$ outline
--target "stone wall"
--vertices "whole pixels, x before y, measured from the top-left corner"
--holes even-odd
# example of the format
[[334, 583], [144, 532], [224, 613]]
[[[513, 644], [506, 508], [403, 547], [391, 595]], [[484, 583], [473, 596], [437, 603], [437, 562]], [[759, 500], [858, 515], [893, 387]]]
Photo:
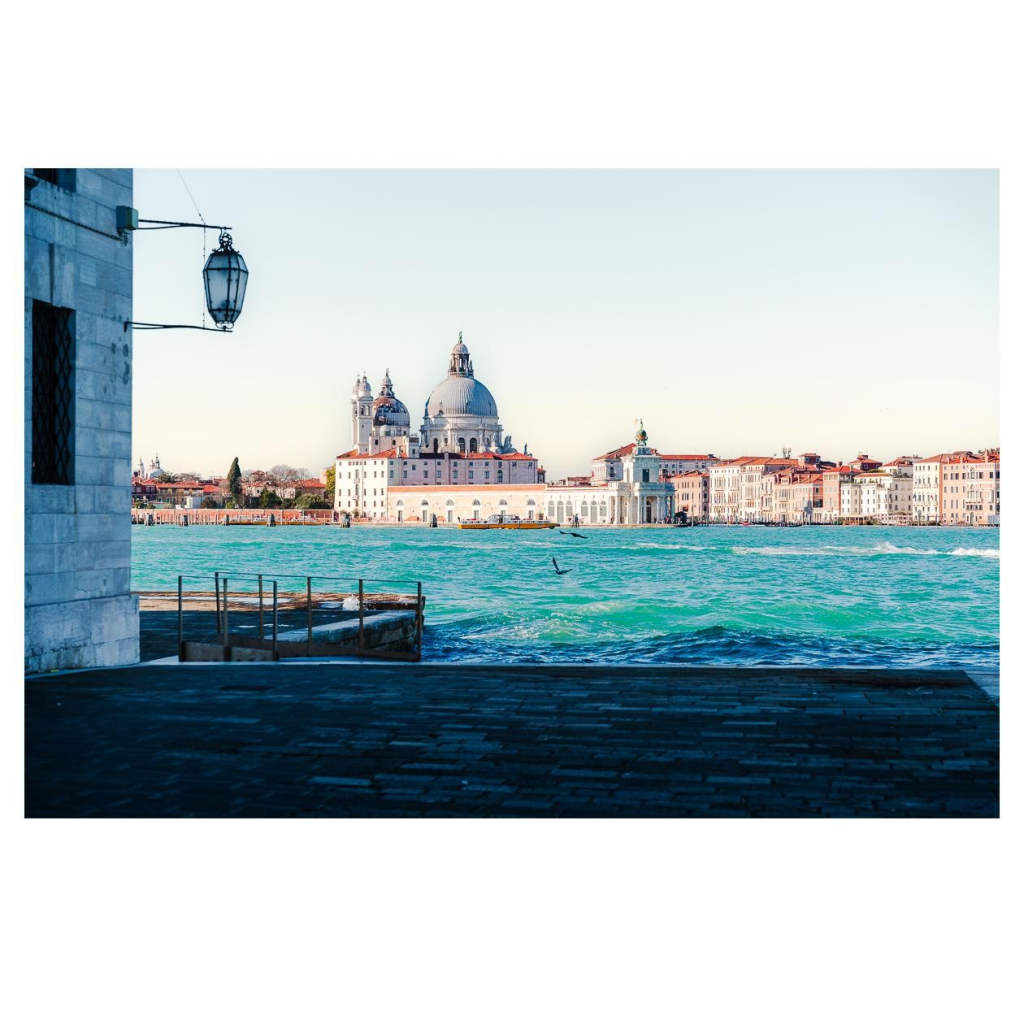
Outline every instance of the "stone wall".
[[[132, 316], [132, 245], [116, 237], [116, 206], [132, 206], [132, 169], [77, 169], [74, 192], [42, 180], [26, 195], [25, 222], [25, 670], [35, 672], [59, 668], [119, 665], [139, 661], [138, 601], [130, 593], [130, 550], [132, 335], [122, 327]], [[32, 484], [33, 299], [74, 310], [74, 481], [72, 485]]]

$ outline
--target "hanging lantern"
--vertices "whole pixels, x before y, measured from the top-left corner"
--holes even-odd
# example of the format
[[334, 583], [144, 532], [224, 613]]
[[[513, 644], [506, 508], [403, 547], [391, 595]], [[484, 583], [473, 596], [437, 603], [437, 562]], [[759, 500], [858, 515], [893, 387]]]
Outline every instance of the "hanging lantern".
[[221, 330], [229, 330], [241, 313], [245, 295], [248, 273], [244, 258], [233, 248], [231, 235], [226, 231], [221, 231], [219, 238], [219, 247], [210, 254], [203, 271], [207, 305], [210, 315]]

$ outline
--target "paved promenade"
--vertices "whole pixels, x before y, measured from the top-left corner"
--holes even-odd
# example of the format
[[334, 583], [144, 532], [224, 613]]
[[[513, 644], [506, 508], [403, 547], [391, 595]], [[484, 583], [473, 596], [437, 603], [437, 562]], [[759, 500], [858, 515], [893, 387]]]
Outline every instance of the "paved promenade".
[[372, 816], [427, 815], [610, 816], [998, 816], [998, 707], [988, 695], [961, 672], [576, 666], [362, 665], [295, 663], [286, 665], [146, 666], [32, 678], [26, 682], [26, 813], [30, 816]]

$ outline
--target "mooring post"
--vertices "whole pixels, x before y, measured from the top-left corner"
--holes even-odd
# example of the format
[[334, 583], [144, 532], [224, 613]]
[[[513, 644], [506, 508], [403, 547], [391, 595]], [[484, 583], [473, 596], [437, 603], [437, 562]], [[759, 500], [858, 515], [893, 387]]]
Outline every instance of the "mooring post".
[[418, 580], [417, 587], [417, 601], [416, 624], [416, 651], [418, 660], [421, 656], [422, 638], [423, 616], [422, 582]]
[[228, 581], [226, 576], [223, 581], [224, 592], [223, 593], [223, 645], [226, 649], [229, 645], [228, 604]]
[[307, 656], [311, 656], [312, 637], [313, 633], [312, 616], [311, 589], [311, 577], [307, 577]]
[[264, 625], [263, 602], [263, 575], [261, 572], [258, 576], [259, 604], [259, 635], [261, 648], [264, 640]]
[[272, 621], [272, 647], [274, 658], [277, 661], [277, 636], [278, 632], [277, 627], [278, 618], [277, 614], [278, 610], [278, 584], [276, 580], [273, 583], [273, 598]]
[[179, 574], [178, 579], [178, 653], [179, 661], [182, 660], [183, 650], [183, 577]]
[[364, 582], [362, 578], [359, 580], [358, 603], [359, 621], [358, 642], [358, 646], [361, 651], [364, 647]]
[[218, 636], [221, 632], [220, 603], [220, 593], [219, 572], [215, 572], [215, 599], [216, 621], [216, 633]]

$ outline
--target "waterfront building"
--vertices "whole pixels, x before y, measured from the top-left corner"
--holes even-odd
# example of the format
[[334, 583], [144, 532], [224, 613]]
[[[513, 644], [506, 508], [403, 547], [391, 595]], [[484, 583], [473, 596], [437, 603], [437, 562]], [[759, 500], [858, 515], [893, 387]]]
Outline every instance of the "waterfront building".
[[743, 456], [738, 458], [719, 462], [709, 467], [710, 515], [711, 521], [720, 522], [763, 521], [766, 514], [766, 494], [765, 477], [778, 470], [798, 464], [797, 459], [759, 456]]
[[388, 493], [392, 487], [426, 486], [459, 488], [476, 486], [537, 485], [538, 489], [543, 489], [536, 457], [521, 453], [475, 453], [463, 455], [457, 453], [424, 451], [414, 454], [415, 448], [405, 454], [396, 447], [382, 452], [360, 455], [354, 450], [337, 456], [335, 479], [335, 511], [382, 521], [388, 518]]
[[439, 522], [452, 523], [503, 514], [510, 518], [517, 517], [524, 520], [540, 520], [545, 518], [543, 511], [544, 484], [498, 485], [494, 484], [441, 486], [418, 483], [396, 485], [387, 489], [383, 514], [377, 516], [377, 506], [371, 505], [368, 511], [368, 518], [399, 523], [406, 522], [428, 522], [434, 515]]
[[[450, 354], [447, 377], [434, 388], [426, 403], [421, 431], [413, 434], [408, 409], [397, 396], [388, 369], [375, 399], [365, 376], [357, 377], [351, 398], [353, 447], [336, 458], [334, 507], [336, 512], [381, 520], [396, 519], [397, 501], [389, 506], [388, 493], [392, 487], [423, 487], [518, 486], [543, 483], [543, 470], [535, 456], [517, 451], [500, 423], [496, 402], [487, 387], [477, 379], [462, 333]], [[409, 520], [408, 508], [402, 505], [403, 521]]]
[[[663, 479], [697, 470], [704, 470], [720, 461], [713, 454], [663, 454], [651, 447], [650, 452], [659, 457], [658, 476]], [[636, 453], [637, 442], [633, 441], [626, 445], [594, 457], [591, 462], [591, 478], [596, 484], [611, 481], [621, 481], [624, 477], [623, 459]]]
[[130, 594], [132, 331], [123, 325], [132, 320], [132, 245], [130, 232], [119, 232], [117, 207], [132, 207], [132, 169], [26, 169], [25, 174], [25, 280], [24, 305], [25, 367], [24, 475], [25, 479], [25, 671], [129, 664], [139, 659], [138, 599]]
[[939, 465], [941, 504], [941, 524], [957, 526], [998, 525], [1000, 520], [1000, 449], [990, 449], [977, 454], [957, 453]]
[[854, 473], [851, 479], [841, 484], [841, 518], [850, 521], [868, 521], [888, 525], [905, 525], [910, 522], [912, 508], [913, 464], [908, 458], [902, 458], [865, 472]]
[[693, 470], [668, 477], [674, 491], [674, 509], [677, 516], [684, 511], [688, 520], [698, 522], [707, 522], [709, 515], [709, 471]]
[[834, 464], [822, 462], [815, 453], [806, 453], [797, 465], [766, 473], [763, 478], [762, 521], [788, 524], [805, 524], [813, 522], [822, 509], [823, 470], [834, 468]]
[[648, 435], [641, 420], [634, 444], [616, 451], [622, 452], [615, 458], [621, 478], [610, 478], [605, 482], [595, 479], [593, 484], [605, 487], [608, 497], [609, 523], [627, 525], [661, 522], [671, 518], [674, 512], [674, 487], [661, 473], [662, 456], [648, 444]]
[[[496, 515], [570, 523], [577, 517], [581, 524], [637, 524], [663, 522], [672, 516], [674, 507], [672, 483], [658, 478], [660, 456], [647, 446], [647, 435], [641, 424], [635, 444], [621, 456], [622, 479], [601, 482], [581, 477], [550, 484], [536, 478], [535, 467], [523, 467], [518, 482], [513, 471], [531, 457], [520, 454], [461, 454], [422, 452], [417, 460], [411, 460], [408, 476], [397, 477], [402, 460], [394, 451], [376, 455], [339, 457], [337, 510], [358, 509], [368, 518], [394, 522], [424, 521], [435, 515], [443, 523]], [[446, 479], [433, 483], [438, 466], [445, 466]], [[476, 473], [476, 479], [466, 479], [468, 473]]]
[[941, 499], [942, 483], [942, 475], [941, 470], [943, 463], [951, 457], [948, 453], [942, 453], [919, 460], [913, 465], [912, 516], [913, 522], [919, 524], [937, 524], [941, 521], [942, 505]]
[[868, 472], [881, 466], [881, 462], [861, 453], [847, 464], [836, 466], [832, 464], [822, 467], [822, 505], [819, 513], [814, 516], [814, 522], [837, 523], [842, 516], [842, 484], [851, 481], [857, 472]]

